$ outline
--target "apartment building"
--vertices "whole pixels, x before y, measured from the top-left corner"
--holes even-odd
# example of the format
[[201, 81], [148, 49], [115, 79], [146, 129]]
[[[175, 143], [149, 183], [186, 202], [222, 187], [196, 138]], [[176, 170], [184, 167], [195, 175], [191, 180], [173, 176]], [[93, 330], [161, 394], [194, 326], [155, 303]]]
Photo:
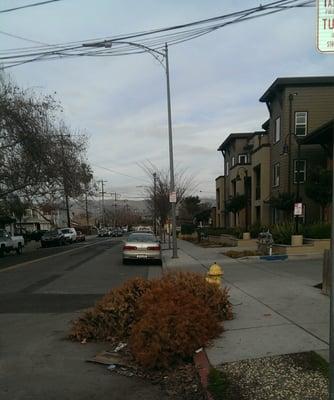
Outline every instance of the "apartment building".
[[[225, 175], [216, 181], [216, 191], [219, 190], [219, 194], [223, 189], [223, 194], [220, 194], [222, 207], [220, 207], [221, 217], [219, 226], [231, 227], [238, 226], [248, 226], [257, 222], [267, 220], [269, 215], [269, 206], [264, 202], [269, 199], [267, 168], [268, 170], [269, 153], [268, 132], [265, 130], [256, 132], [234, 133], [230, 134], [218, 149], [222, 154], [224, 158], [224, 167]], [[225, 205], [227, 201], [238, 195], [244, 195], [246, 200], [246, 207], [237, 214], [229, 213], [225, 213]], [[224, 187], [222, 190], [221, 183], [224, 177]]]
[[247, 200], [245, 209], [239, 214], [239, 221], [235, 216], [220, 209], [221, 217], [219, 226], [241, 226], [245, 227], [259, 221], [264, 224], [282, 221], [285, 217], [283, 212], [270, 206], [269, 200], [282, 194], [288, 194], [303, 203], [303, 214], [301, 220], [307, 223], [318, 221], [320, 213], [319, 206], [306, 196], [304, 188], [309, 171], [318, 166], [326, 167], [327, 156], [323, 146], [315, 141], [306, 141], [307, 136], [331, 120], [334, 115], [333, 107], [334, 99], [334, 77], [302, 77], [298, 78], [277, 78], [261, 97], [259, 101], [266, 104], [269, 114], [269, 119], [262, 125], [263, 131], [248, 133], [231, 133], [218, 149], [224, 156], [224, 176], [216, 180], [216, 189], [222, 190], [219, 184], [224, 179], [223, 197], [224, 201], [238, 194], [244, 194]]

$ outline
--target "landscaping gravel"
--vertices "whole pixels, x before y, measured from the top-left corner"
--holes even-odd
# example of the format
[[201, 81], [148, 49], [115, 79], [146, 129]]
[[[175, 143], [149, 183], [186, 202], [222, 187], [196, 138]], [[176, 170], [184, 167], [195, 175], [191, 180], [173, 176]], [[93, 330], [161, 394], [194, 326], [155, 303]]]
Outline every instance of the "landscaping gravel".
[[[227, 400], [267, 400], [271, 399], [280, 400], [328, 400], [328, 380], [316, 361], [316, 363], [312, 354], [307, 353], [296, 354], [261, 358], [223, 364], [218, 368], [222, 373], [226, 382], [230, 387], [228, 396], [223, 398]], [[236, 397], [233, 393], [239, 392]]]

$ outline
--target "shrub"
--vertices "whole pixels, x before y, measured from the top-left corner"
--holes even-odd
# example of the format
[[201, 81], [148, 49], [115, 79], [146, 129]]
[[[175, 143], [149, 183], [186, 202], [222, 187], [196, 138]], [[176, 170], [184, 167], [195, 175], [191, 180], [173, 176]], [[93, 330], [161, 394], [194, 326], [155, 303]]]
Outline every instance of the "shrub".
[[231, 227], [229, 228], [203, 228], [199, 229], [200, 232], [204, 232], [205, 236], [212, 235], [217, 236], [223, 234], [231, 235], [236, 237], [239, 239], [241, 239], [244, 231], [245, 230], [239, 227]]
[[258, 238], [260, 233], [268, 230], [268, 226], [265, 226], [259, 223], [252, 224], [254, 225], [249, 226], [248, 230], [251, 236], [251, 238], [257, 239]]
[[295, 229], [293, 221], [280, 224], [276, 224], [271, 227], [270, 232], [271, 232], [273, 237], [274, 243], [290, 245], [291, 243], [291, 237], [294, 233], [294, 229]]
[[84, 339], [91, 340], [128, 341], [129, 347], [135, 360], [143, 366], [150, 368], [160, 368], [174, 365], [192, 356], [194, 351], [199, 347], [206, 345], [210, 340], [218, 336], [222, 329], [221, 321], [225, 319], [233, 319], [232, 310], [229, 298], [228, 289], [221, 289], [215, 285], [208, 283], [202, 275], [188, 272], [167, 273], [160, 279], [150, 281], [139, 278], [133, 279], [125, 283], [122, 287], [114, 289], [100, 300], [95, 307], [88, 310], [73, 323], [69, 338], [80, 341]]
[[193, 234], [191, 233], [195, 232], [196, 228], [194, 224], [182, 224], [181, 227], [181, 234]]
[[147, 280], [140, 278], [135, 278], [128, 281], [120, 287], [114, 289], [106, 295], [92, 308], [83, 313], [77, 320], [73, 322], [70, 334], [70, 338], [81, 341], [85, 339], [88, 340], [118, 340], [126, 338], [130, 335], [132, 325], [135, 320], [136, 309], [138, 299], [152, 286], [152, 281]]
[[219, 320], [231, 320], [233, 317], [231, 304], [229, 301], [229, 291], [226, 287], [220, 288], [217, 286], [207, 282], [204, 276], [191, 272], [174, 272], [164, 275], [161, 281], [170, 282], [172, 286], [176, 289], [174, 290], [185, 291], [201, 299], [210, 309], [211, 313], [215, 314]]
[[212, 339], [218, 336], [222, 329], [217, 317], [217, 313], [213, 313], [201, 297], [194, 295], [188, 290], [182, 290], [181, 286], [176, 288], [174, 279], [163, 279], [142, 297], [138, 303], [138, 321], [133, 327], [129, 342], [130, 349], [136, 361], [145, 368], [165, 368], [175, 365], [179, 362], [190, 358], [196, 349], [205, 345]]
[[306, 237], [316, 239], [327, 239], [331, 237], [331, 225], [329, 224], [324, 224], [318, 223], [320, 224], [316, 224], [308, 225], [303, 227], [303, 235]]

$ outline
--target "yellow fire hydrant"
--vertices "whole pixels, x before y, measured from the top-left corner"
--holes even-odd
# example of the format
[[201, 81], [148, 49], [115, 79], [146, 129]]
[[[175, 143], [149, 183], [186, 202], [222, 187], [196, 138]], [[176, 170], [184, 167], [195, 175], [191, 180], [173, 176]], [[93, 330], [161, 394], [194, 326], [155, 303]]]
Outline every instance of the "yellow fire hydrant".
[[212, 283], [219, 285], [221, 284], [222, 278], [224, 274], [224, 273], [221, 267], [215, 262], [210, 267], [206, 278], [207, 282]]

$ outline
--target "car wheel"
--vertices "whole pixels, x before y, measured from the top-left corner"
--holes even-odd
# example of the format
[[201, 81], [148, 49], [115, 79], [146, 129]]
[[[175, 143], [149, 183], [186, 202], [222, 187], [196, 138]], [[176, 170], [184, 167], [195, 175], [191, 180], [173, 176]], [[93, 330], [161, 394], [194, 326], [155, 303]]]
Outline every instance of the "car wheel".
[[0, 251], [0, 257], [4, 257], [5, 251], [5, 246], [1, 246]]
[[122, 263], [123, 261], [123, 265], [127, 265], [128, 264], [128, 260], [123, 258]]
[[41, 246], [42, 248], [46, 248], [47, 247], [46, 243], [42, 242], [41, 241]]
[[21, 255], [22, 253], [23, 247], [22, 249], [22, 244], [20, 243], [19, 242], [18, 247], [16, 250], [16, 254]]

